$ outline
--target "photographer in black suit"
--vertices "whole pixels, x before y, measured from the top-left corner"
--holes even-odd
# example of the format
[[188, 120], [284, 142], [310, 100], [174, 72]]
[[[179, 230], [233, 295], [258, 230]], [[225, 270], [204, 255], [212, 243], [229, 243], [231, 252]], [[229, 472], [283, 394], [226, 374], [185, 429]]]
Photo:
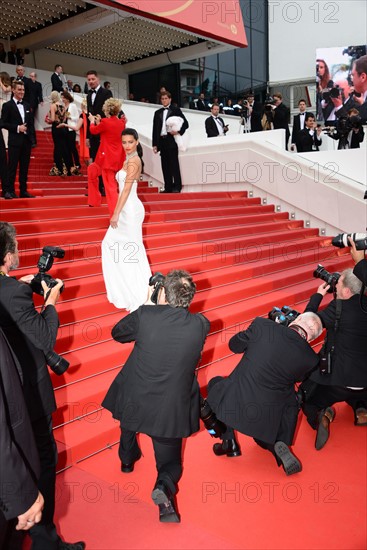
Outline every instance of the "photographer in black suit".
[[205, 127], [208, 138], [220, 136], [225, 136], [229, 129], [228, 126], [224, 122], [223, 118], [219, 117], [219, 113], [220, 107], [216, 104], [211, 105], [211, 116], [205, 120]]
[[286, 134], [285, 137], [285, 148], [287, 151], [289, 138], [290, 137], [289, 124], [290, 111], [283, 103], [282, 93], [276, 92], [278, 93], [273, 94], [274, 106], [275, 106], [274, 111], [274, 117], [273, 121], [274, 125], [274, 129], [285, 129]]
[[[367, 426], [367, 372], [366, 368], [367, 348], [367, 316], [360, 307], [360, 294], [362, 283], [352, 272], [351, 268], [342, 272], [336, 286], [336, 298], [324, 310], [317, 313], [327, 331], [327, 343], [324, 355], [331, 365], [328, 372], [322, 372], [319, 368], [311, 374], [310, 379], [315, 385], [304, 405], [304, 412], [310, 425], [317, 432], [315, 444], [315, 448], [319, 450], [323, 448], [329, 437], [329, 427], [334, 418], [335, 413], [331, 406], [335, 403], [345, 401], [353, 408], [355, 417], [355, 425], [360, 426]], [[330, 286], [325, 283], [318, 287], [317, 293], [311, 296], [306, 311], [317, 312], [320, 304]], [[362, 306], [367, 309], [367, 296], [363, 295], [362, 300]]]
[[41, 520], [44, 501], [37, 487], [37, 478], [39, 474], [39, 461], [27, 409], [24, 400], [21, 384], [22, 375], [18, 363], [1, 328], [0, 329], [0, 548], [15, 550], [22, 550], [24, 533]]
[[298, 140], [299, 132], [305, 128], [305, 121], [307, 116], [313, 113], [306, 111], [306, 101], [303, 99], [301, 99], [298, 104], [299, 109], [299, 113], [293, 117], [293, 124], [291, 140], [291, 150], [295, 150], [294, 149], [296, 145], [298, 152]]
[[62, 281], [57, 279], [57, 285], [50, 290], [43, 280], [42, 285], [46, 297], [43, 312], [39, 313], [36, 309], [32, 298], [33, 293], [29, 284], [34, 275], [25, 276], [18, 281], [8, 274], [19, 266], [18, 246], [14, 226], [6, 222], [0, 222], [0, 324], [19, 363], [22, 371], [24, 395], [39, 456], [41, 469], [37, 487], [44, 497], [45, 503], [42, 520], [29, 531], [32, 541], [32, 550], [84, 550], [84, 543], [71, 544], [63, 542], [58, 535], [53, 519], [55, 504], [55, 487], [57, 456], [57, 449], [52, 429], [52, 414], [56, 408], [53, 389], [44, 354], [54, 349], [59, 323], [55, 306], [59, 297]]
[[154, 115], [153, 124], [152, 141], [153, 151], [156, 155], [160, 151], [162, 169], [165, 187], [164, 193], [180, 193], [182, 188], [182, 183], [178, 155], [178, 147], [174, 138], [175, 132], [167, 132], [166, 125], [166, 119], [173, 116], [182, 118], [184, 121], [178, 133], [182, 136], [189, 126], [188, 122], [185, 117], [180, 108], [172, 105], [170, 92], [164, 91], [160, 97], [162, 108], [157, 110]]
[[278, 466], [282, 466], [287, 475], [294, 474], [302, 470], [301, 464], [289, 448], [293, 441], [298, 416], [299, 406], [295, 391], [294, 384], [302, 380], [318, 363], [318, 357], [308, 343], [320, 335], [322, 330], [320, 319], [313, 313], [301, 314], [287, 327], [272, 320], [257, 317], [245, 331], [241, 331], [229, 340], [229, 349], [235, 353], [244, 353], [238, 365], [227, 378], [217, 377], [209, 381], [207, 401], [219, 420], [227, 425], [227, 431], [221, 435], [222, 443], [214, 444], [213, 451], [218, 456], [236, 457], [241, 455], [240, 448], [234, 436], [234, 429], [253, 438], [259, 446], [269, 451], [275, 456]]
[[3, 104], [1, 115], [2, 126], [9, 131], [8, 145], [8, 176], [9, 180], [5, 186], [3, 185], [4, 198], [9, 199], [18, 198], [15, 192], [15, 181], [17, 169], [19, 164], [19, 176], [20, 198], [33, 198], [33, 196], [27, 192], [27, 187], [28, 171], [30, 160], [32, 146], [35, 140], [34, 123], [34, 119], [29, 104], [23, 101], [25, 90], [23, 82], [19, 81], [13, 81], [12, 85], [13, 99]]
[[[182, 472], [182, 439], [199, 430], [200, 393], [195, 371], [209, 328], [209, 322], [202, 314], [192, 314], [187, 310], [197, 290], [191, 276], [186, 271], [174, 270], [166, 275], [156, 306], [150, 301], [125, 317], [112, 329], [112, 337], [120, 343], [135, 341], [134, 347], [124, 366], [112, 384], [102, 404], [121, 422], [121, 436], [119, 450], [122, 472], [128, 473], [133, 471], [135, 463], [142, 457], [135, 432], [145, 433], [152, 438], [158, 475], [152, 494], [153, 502], [158, 505], [161, 522], [180, 522], [174, 499]], [[149, 298], [155, 289], [150, 286]]]
[[298, 152], [307, 152], [318, 151], [322, 143], [321, 135], [322, 129], [321, 125], [316, 125], [314, 114], [308, 114], [305, 118], [305, 128], [298, 133], [297, 142], [297, 146]]
[[365, 250], [357, 250], [354, 242], [350, 237], [349, 240], [351, 247], [351, 255], [356, 265], [355, 266], [353, 272], [356, 277], [367, 287], [367, 261], [365, 257]]

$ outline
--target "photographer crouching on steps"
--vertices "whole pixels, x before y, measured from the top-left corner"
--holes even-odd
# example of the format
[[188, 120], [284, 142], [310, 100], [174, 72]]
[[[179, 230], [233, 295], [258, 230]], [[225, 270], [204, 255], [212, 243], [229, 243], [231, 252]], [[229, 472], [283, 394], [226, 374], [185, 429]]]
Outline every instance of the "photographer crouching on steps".
[[148, 301], [121, 320], [112, 330], [112, 337], [120, 343], [135, 342], [134, 347], [124, 366], [113, 382], [102, 404], [120, 421], [121, 433], [119, 452], [122, 473], [131, 473], [142, 454], [136, 436], [137, 432], [147, 434], [152, 438], [158, 475], [152, 494], [153, 502], [159, 506], [159, 518], [161, 522], [181, 522], [175, 503], [178, 482], [182, 474], [182, 440], [199, 430], [200, 394], [195, 372], [210, 325], [208, 320], [201, 314], [192, 314], [187, 310], [197, 290], [189, 272], [174, 269], [166, 277], [153, 275], [149, 283]]
[[63, 283], [59, 278], [54, 281], [55, 285], [50, 289], [43, 280], [41, 284], [45, 298], [44, 310], [40, 314], [36, 309], [32, 298], [33, 292], [30, 285], [35, 276], [29, 275], [17, 280], [8, 274], [19, 266], [18, 245], [14, 226], [6, 222], [0, 222], [0, 325], [21, 367], [23, 382], [23, 391], [39, 456], [41, 469], [38, 481], [38, 488], [44, 498], [44, 508], [41, 521], [28, 531], [32, 540], [31, 550], [83, 550], [85, 546], [84, 542], [68, 543], [62, 541], [57, 533], [53, 519], [55, 504], [55, 486], [57, 455], [57, 450], [52, 428], [52, 413], [57, 409], [50, 376], [47, 367], [45, 355], [52, 351], [55, 345], [59, 322], [58, 315], [55, 308]]
[[[336, 413], [332, 407], [334, 403], [345, 401], [354, 409], [355, 426], [367, 426], [367, 372], [366, 368], [367, 352], [367, 315], [361, 308], [367, 309], [367, 296], [363, 295], [360, 302], [361, 281], [353, 274], [352, 269], [347, 269], [342, 272], [336, 285], [336, 298], [324, 310], [317, 313], [321, 319], [323, 327], [327, 329], [326, 343], [324, 353], [328, 369], [318, 369], [312, 373], [309, 380], [315, 385], [308, 387], [308, 397], [303, 407], [304, 412], [311, 427], [316, 430], [315, 449], [321, 450], [328, 440], [330, 425]], [[305, 311], [317, 312], [320, 304], [330, 286], [325, 283], [318, 287], [317, 293], [313, 294], [307, 306]]]

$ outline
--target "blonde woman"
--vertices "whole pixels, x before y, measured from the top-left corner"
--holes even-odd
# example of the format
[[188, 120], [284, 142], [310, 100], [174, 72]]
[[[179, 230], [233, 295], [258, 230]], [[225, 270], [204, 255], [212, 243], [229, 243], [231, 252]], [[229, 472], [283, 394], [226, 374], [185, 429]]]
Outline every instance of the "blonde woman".
[[66, 110], [58, 91], [51, 91], [51, 102], [49, 115], [52, 125], [52, 136], [54, 144], [54, 162], [56, 166], [55, 173], [49, 175], [64, 175], [64, 163], [67, 171], [67, 176], [71, 176], [71, 167], [72, 163], [70, 151], [68, 145], [68, 134], [67, 136], [68, 129], [61, 125], [66, 121]]
[[125, 155], [121, 140], [121, 133], [125, 129], [126, 121], [125, 117], [118, 118], [121, 108], [121, 103], [118, 99], [110, 98], [105, 101], [103, 107], [103, 111], [107, 118], [102, 118], [98, 115], [89, 114], [89, 119], [90, 125], [89, 130], [92, 135], [100, 135], [100, 143], [95, 161], [88, 166], [88, 204], [91, 206], [101, 206], [101, 194], [99, 191], [99, 176], [102, 174], [110, 216], [113, 214], [118, 198], [116, 174], [121, 168], [125, 159]]

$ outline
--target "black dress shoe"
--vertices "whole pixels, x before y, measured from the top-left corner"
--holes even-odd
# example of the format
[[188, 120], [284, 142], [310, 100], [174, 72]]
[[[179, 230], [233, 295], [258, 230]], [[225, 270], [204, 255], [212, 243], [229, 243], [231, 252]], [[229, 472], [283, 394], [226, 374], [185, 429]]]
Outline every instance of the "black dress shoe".
[[15, 192], [11, 192], [10, 194], [12, 198], [18, 198], [18, 196]]
[[159, 518], [160, 522], [167, 523], [180, 523], [180, 517], [177, 510], [175, 503], [174, 498], [170, 490], [162, 481], [158, 481], [154, 488], [151, 496], [154, 503], [159, 506]]
[[329, 438], [330, 430], [330, 424], [333, 420], [335, 416], [335, 411], [331, 407], [327, 407], [327, 408], [321, 411], [318, 416], [318, 425], [315, 443], [315, 448], [320, 451], [325, 445]]
[[124, 473], [129, 473], [133, 472], [135, 463], [141, 458], [142, 454], [140, 450], [136, 458], [130, 463], [121, 463], [121, 471]]
[[35, 198], [35, 196], [30, 194], [31, 193], [25, 192], [24, 192], [20, 194], [20, 198]]
[[285, 443], [281, 441], [277, 441], [274, 446], [274, 451], [277, 458], [280, 462], [286, 474], [287, 475], [291, 475], [299, 472], [302, 470], [302, 466], [299, 460], [293, 454]]
[[223, 440], [222, 443], [217, 443], [213, 445], [213, 451], [216, 456], [221, 456], [225, 455], [228, 457], [236, 457], [241, 456], [241, 449], [235, 438], [231, 439]]
[[7, 192], [3, 194], [4, 198], [5, 199], [9, 200], [13, 199], [12, 193]]
[[86, 546], [85, 542], [81, 541], [73, 543], [71, 543], [60, 541], [58, 548], [58, 550], [83, 550], [87, 547]]

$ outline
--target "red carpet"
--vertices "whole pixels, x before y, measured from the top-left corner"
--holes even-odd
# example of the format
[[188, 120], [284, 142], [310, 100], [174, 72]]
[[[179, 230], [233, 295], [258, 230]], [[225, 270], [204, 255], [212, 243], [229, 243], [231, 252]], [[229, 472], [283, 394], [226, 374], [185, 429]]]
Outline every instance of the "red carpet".
[[[112, 342], [110, 330], [123, 314], [106, 301], [100, 262], [100, 243], [108, 225], [107, 207], [87, 208], [86, 177], [62, 178], [47, 176], [52, 163], [50, 135], [41, 132], [31, 165], [30, 190], [38, 198], [0, 201], [1, 218], [16, 224], [21, 254], [21, 268], [16, 275], [34, 272], [42, 246], [61, 245], [66, 251], [65, 259], [55, 261], [51, 274], [65, 279], [65, 289], [58, 307], [61, 323], [56, 350], [70, 360], [70, 368], [61, 378], [52, 374], [58, 406], [54, 419], [55, 433], [60, 452], [59, 469], [68, 468], [58, 475], [57, 516], [61, 532], [67, 540], [86, 540], [88, 549], [269, 549], [365, 549], [367, 541], [366, 449], [367, 429], [354, 427], [351, 410], [343, 404], [338, 407], [330, 441], [321, 452], [314, 451], [314, 434], [302, 418], [294, 449], [303, 463], [303, 472], [288, 479], [273, 458], [244, 436], [239, 436], [244, 456], [232, 459], [215, 457], [210, 449], [214, 442], [204, 430], [188, 440], [185, 448], [184, 473], [177, 499], [183, 522], [179, 525], [159, 525], [157, 510], [149, 498], [155, 477], [152, 447], [148, 437], [140, 436], [144, 457], [131, 475], [121, 474], [117, 457], [118, 426], [99, 405], [111, 381], [123, 364], [131, 348]], [[143, 181], [138, 185], [147, 213], [144, 227], [145, 243], [153, 271], [184, 267], [194, 274], [199, 289], [191, 309], [204, 312], [212, 324], [198, 373], [200, 385], [204, 387], [212, 376], [229, 373], [238, 360], [228, 350], [228, 339], [258, 315], [265, 315], [275, 305], [288, 305], [300, 310], [318, 285], [311, 275], [318, 262], [338, 272], [351, 265], [350, 256], [330, 246], [330, 238], [319, 237], [316, 229], [304, 228], [302, 222], [289, 219], [288, 214], [275, 212], [272, 205], [262, 206], [259, 199], [247, 197], [246, 192], [233, 192], [160, 195]]]

